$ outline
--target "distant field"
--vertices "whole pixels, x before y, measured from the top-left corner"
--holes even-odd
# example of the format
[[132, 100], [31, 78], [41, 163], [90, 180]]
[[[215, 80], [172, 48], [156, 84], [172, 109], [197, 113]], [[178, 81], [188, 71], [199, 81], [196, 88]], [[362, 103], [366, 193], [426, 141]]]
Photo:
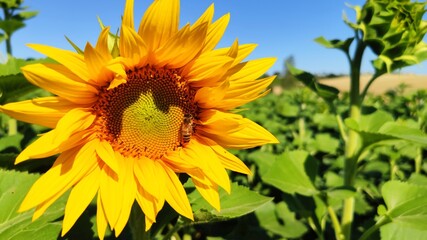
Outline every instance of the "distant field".
[[[427, 89], [427, 75], [403, 74], [388, 74], [382, 76], [376, 80], [371, 86], [369, 91], [370, 93], [379, 94], [386, 92], [386, 91], [394, 89], [398, 86], [403, 83], [408, 86], [405, 92], [410, 92], [419, 89]], [[328, 79], [324, 79], [320, 80], [321, 83], [335, 87], [342, 91], [349, 91], [349, 76], [344, 76], [340, 77]], [[371, 75], [365, 74], [361, 76], [361, 91], [367, 83], [371, 77]]]

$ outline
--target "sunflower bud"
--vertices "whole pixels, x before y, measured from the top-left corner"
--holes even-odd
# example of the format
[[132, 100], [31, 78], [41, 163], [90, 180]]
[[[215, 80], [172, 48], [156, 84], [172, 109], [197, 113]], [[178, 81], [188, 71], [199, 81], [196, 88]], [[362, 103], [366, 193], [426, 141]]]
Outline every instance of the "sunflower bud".
[[368, 0], [363, 7], [355, 10], [360, 12], [357, 13], [357, 26], [363, 33], [363, 40], [372, 50], [379, 57], [372, 62], [376, 70], [381, 73], [390, 72], [396, 69], [419, 63], [427, 58], [427, 44], [423, 42], [423, 38], [427, 31], [427, 22], [422, 19], [425, 12], [425, 8], [426, 2], [412, 2], [409, 0]]

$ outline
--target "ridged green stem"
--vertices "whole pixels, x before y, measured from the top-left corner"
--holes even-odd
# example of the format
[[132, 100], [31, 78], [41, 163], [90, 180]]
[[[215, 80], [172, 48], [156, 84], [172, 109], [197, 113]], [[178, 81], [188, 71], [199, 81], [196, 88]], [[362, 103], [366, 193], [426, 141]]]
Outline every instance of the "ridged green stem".
[[[350, 59], [350, 118], [354, 119], [358, 123], [361, 115], [361, 107], [362, 103], [360, 97], [360, 71], [363, 53], [365, 49], [364, 42], [358, 39], [353, 59]], [[353, 187], [357, 169], [358, 151], [360, 143], [359, 135], [354, 131], [348, 128], [348, 141], [346, 142], [345, 151], [344, 176], [344, 185], [347, 187]], [[341, 226], [343, 234], [345, 240], [350, 240], [354, 213], [354, 208], [355, 200], [353, 196], [344, 200], [343, 205], [343, 213], [341, 221]]]

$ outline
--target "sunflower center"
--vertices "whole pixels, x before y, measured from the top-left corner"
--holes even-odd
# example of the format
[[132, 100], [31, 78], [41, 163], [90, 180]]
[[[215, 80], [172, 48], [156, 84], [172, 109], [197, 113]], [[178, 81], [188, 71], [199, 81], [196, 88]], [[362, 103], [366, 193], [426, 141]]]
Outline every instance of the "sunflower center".
[[99, 133], [99, 137], [110, 142], [115, 150], [121, 152], [125, 156], [131, 156], [135, 157], [144, 156], [151, 158], [159, 158], [169, 150], [173, 150], [181, 144], [181, 129], [183, 124], [184, 116], [195, 114], [194, 93], [190, 88], [186, 80], [180, 77], [176, 70], [165, 69], [163, 68], [159, 69], [148, 66], [141, 68], [127, 71], [127, 82], [109, 90], [102, 89], [100, 95], [100, 100], [94, 108], [98, 115], [96, 123], [100, 129]]

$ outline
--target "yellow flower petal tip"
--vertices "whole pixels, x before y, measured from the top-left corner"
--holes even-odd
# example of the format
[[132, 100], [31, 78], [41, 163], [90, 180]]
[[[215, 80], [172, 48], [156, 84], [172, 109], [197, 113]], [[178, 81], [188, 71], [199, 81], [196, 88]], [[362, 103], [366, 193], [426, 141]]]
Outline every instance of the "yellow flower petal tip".
[[66, 191], [72, 189], [65, 210], [63, 236], [68, 231], [92, 200], [97, 195], [97, 221], [99, 236], [104, 236], [106, 227], [110, 226], [118, 236], [128, 221], [132, 205], [136, 201], [146, 216], [146, 230], [154, 223], [158, 213], [166, 202], [180, 214], [193, 220], [193, 214], [188, 198], [177, 173], [186, 174], [192, 179], [201, 195], [216, 209], [220, 209], [218, 189], [222, 188], [230, 193], [230, 182], [226, 169], [245, 174], [252, 174], [242, 161], [224, 149], [231, 148], [249, 148], [279, 141], [263, 127], [231, 111], [237, 107], [267, 94], [267, 88], [273, 78], [258, 79], [274, 64], [275, 58], [267, 58], [242, 62], [255, 48], [255, 44], [239, 45], [236, 40], [230, 48], [215, 49], [227, 26], [229, 19], [229, 13], [213, 22], [214, 6], [210, 6], [194, 24], [179, 28], [179, 0], [157, 0], [148, 8], [137, 30], [133, 23], [133, 1], [127, 0], [120, 35], [111, 41], [107, 26], [100, 34], [97, 44], [88, 45], [79, 53], [37, 44], [29, 44], [30, 47], [54, 59], [56, 63], [25, 66], [22, 70], [29, 81], [51, 92], [56, 96], [14, 103], [0, 107], [0, 111], [20, 120], [53, 128], [30, 145], [17, 157], [16, 164], [31, 158], [43, 158], [60, 154], [53, 166], [31, 188], [19, 210], [23, 211], [36, 207], [35, 217], [39, 216]]

